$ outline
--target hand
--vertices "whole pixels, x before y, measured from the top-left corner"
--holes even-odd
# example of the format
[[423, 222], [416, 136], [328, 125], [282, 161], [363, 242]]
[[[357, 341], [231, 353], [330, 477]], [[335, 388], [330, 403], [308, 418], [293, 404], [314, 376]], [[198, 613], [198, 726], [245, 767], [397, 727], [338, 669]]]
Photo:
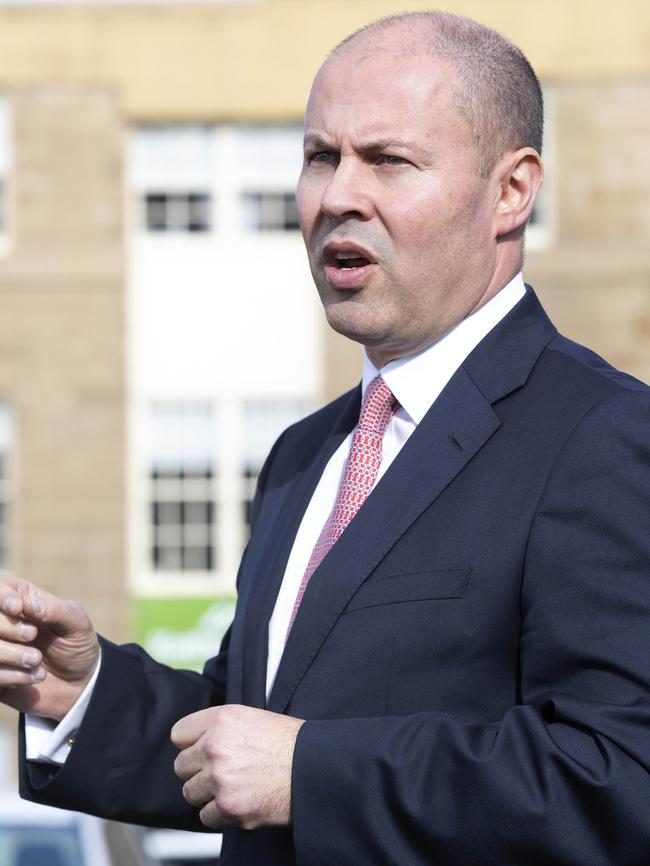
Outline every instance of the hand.
[[180, 720], [172, 729], [171, 740], [181, 751], [175, 762], [175, 772], [184, 783], [183, 794], [188, 803], [200, 809], [200, 818], [203, 824], [213, 829], [219, 829], [225, 824], [251, 829], [262, 826], [287, 826], [291, 820], [291, 777], [295, 741], [303, 720], [250, 707], [235, 705], [224, 705], [197, 712]]
[[44, 716], [56, 720], [62, 719], [73, 705], [94, 673], [99, 657], [99, 645], [91, 622], [82, 607], [75, 602], [63, 601], [24, 580], [5, 576], [0, 579], [0, 701], [18, 710]]

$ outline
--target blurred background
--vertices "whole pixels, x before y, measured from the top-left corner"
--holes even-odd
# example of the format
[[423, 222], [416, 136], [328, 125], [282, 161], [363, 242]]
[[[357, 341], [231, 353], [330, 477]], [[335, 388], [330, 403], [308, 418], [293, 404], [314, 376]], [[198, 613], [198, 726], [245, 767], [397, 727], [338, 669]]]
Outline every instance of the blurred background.
[[[195, 667], [215, 652], [233, 611], [235, 570], [247, 537], [249, 506], [264, 456], [281, 429], [359, 380], [361, 350], [328, 331], [310, 278], [297, 221], [293, 192], [301, 162], [301, 119], [311, 79], [328, 49], [354, 29], [382, 15], [429, 7], [418, 0], [211, 0], [203, 2], [0, 1], [0, 569], [84, 602], [99, 630], [116, 641], [136, 639], [163, 662]], [[650, 371], [650, 7], [645, 0], [545, 0], [449, 0], [443, 7], [495, 27], [522, 47], [540, 76], [546, 95], [545, 187], [528, 233], [526, 275], [561, 330], [648, 382]], [[0, 711], [0, 788], [15, 782], [15, 719]]]

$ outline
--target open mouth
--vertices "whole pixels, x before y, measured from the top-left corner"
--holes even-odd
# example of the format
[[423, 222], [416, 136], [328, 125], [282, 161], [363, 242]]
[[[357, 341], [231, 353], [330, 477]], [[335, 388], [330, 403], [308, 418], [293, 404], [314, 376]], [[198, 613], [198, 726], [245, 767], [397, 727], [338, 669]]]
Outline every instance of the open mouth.
[[369, 259], [356, 253], [336, 253], [332, 259], [332, 263], [338, 270], [350, 270], [365, 267], [371, 263]]
[[337, 290], [356, 290], [365, 286], [377, 263], [370, 253], [355, 243], [349, 242], [337, 242], [333, 241], [326, 245], [323, 251], [323, 257], [325, 268], [325, 274], [330, 285]]

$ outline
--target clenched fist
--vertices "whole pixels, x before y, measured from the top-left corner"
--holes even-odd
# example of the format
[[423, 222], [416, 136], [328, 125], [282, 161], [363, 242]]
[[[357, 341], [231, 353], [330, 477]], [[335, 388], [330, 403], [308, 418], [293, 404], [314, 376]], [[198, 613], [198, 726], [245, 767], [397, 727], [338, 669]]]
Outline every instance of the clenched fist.
[[200, 810], [200, 818], [204, 825], [216, 830], [228, 824], [250, 829], [262, 826], [287, 826], [291, 820], [291, 777], [295, 742], [303, 720], [241, 705], [223, 705], [198, 712], [181, 719], [172, 730], [172, 741], [181, 751], [175, 762], [175, 773], [184, 781], [183, 794], [188, 803]]

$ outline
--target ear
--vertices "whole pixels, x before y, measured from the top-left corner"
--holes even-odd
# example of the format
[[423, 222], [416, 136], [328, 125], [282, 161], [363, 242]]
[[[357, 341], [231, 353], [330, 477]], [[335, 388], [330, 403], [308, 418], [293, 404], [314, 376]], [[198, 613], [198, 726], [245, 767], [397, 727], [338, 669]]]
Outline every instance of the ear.
[[532, 212], [537, 194], [543, 182], [543, 166], [540, 155], [533, 149], [528, 147], [506, 153], [495, 167], [493, 175], [496, 187], [496, 202], [494, 212], [494, 232], [496, 237], [508, 234], [524, 226]]

